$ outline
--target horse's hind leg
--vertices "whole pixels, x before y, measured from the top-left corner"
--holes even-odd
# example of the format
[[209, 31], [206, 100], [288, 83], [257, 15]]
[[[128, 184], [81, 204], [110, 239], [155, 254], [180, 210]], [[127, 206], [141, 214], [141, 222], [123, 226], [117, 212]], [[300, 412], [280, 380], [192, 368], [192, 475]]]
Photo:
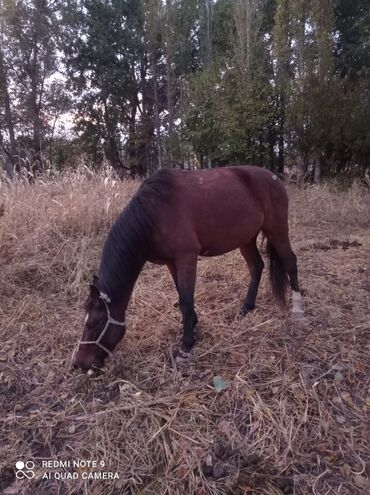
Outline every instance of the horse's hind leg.
[[264, 263], [257, 248], [256, 243], [256, 237], [253, 240], [244, 246], [240, 247], [240, 251], [247, 263], [251, 278], [247, 294], [242, 306], [241, 310], [241, 314], [244, 315], [255, 308], [255, 303], [258, 290], [262, 273], [264, 267]]
[[262, 230], [268, 240], [268, 244], [270, 261], [270, 279], [274, 295], [282, 302], [285, 302], [285, 293], [289, 276], [290, 285], [292, 290], [292, 313], [293, 317], [299, 318], [303, 316], [302, 300], [299, 288], [298, 280], [297, 259], [290, 245], [288, 219], [288, 198], [287, 193], [282, 184], [277, 181], [274, 187], [270, 187], [270, 195], [271, 207], [262, 227]]
[[290, 282], [292, 293], [292, 314], [293, 318], [298, 319], [303, 318], [304, 314], [302, 303], [302, 298], [299, 287], [298, 278], [297, 257], [290, 247], [287, 256], [283, 257], [283, 262], [285, 269], [288, 274]]
[[302, 304], [302, 299], [299, 287], [297, 263], [297, 258], [291, 247], [287, 230], [285, 235], [266, 235], [270, 244], [270, 276], [273, 286], [274, 284], [274, 279], [280, 279], [282, 282], [288, 273], [290, 285], [292, 292], [292, 318], [299, 319], [304, 316], [304, 312]]
[[177, 287], [179, 295], [179, 302], [180, 308], [183, 318], [183, 335], [181, 348], [176, 357], [176, 361], [179, 362], [188, 357], [195, 341], [194, 334], [194, 314], [197, 321], [194, 309], [194, 294], [196, 277], [197, 255], [189, 255], [178, 259], [175, 262]]

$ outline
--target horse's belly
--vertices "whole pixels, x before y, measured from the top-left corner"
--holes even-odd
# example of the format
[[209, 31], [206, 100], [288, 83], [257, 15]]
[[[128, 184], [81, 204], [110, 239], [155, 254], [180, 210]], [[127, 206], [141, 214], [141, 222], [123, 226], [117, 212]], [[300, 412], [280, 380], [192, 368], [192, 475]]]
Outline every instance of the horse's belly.
[[258, 234], [260, 227], [254, 225], [252, 229], [242, 228], [238, 231], [230, 229], [226, 232], [222, 232], [220, 236], [204, 235], [198, 238], [201, 246], [200, 255], [203, 256], [218, 256], [227, 253], [247, 244]]
[[199, 254], [202, 256], [210, 257], [222, 255], [238, 248], [241, 244], [230, 243], [230, 244], [223, 243], [223, 245], [221, 246], [214, 245], [210, 247], [206, 246], [202, 246], [201, 250]]
[[235, 249], [225, 250], [211, 250], [205, 249], [200, 252], [200, 256], [209, 257], [213, 257], [223, 255]]
[[201, 249], [200, 254], [203, 256], [218, 256], [234, 250], [249, 243], [257, 235], [261, 228], [263, 221], [263, 216], [257, 214], [252, 217], [246, 218], [242, 218], [236, 215], [234, 217], [230, 216], [227, 220], [224, 218], [219, 218], [218, 222], [204, 222], [202, 226], [199, 222], [196, 229], [197, 236]]

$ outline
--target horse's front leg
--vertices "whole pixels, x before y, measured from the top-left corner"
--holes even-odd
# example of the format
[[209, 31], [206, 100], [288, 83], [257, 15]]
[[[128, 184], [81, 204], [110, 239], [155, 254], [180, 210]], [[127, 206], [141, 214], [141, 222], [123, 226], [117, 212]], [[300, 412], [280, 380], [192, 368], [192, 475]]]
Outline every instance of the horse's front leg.
[[[174, 281], [176, 288], [179, 294], [178, 282], [177, 277], [177, 270], [176, 265], [174, 261], [168, 261], [167, 264], [167, 266], [172, 277]], [[192, 319], [194, 328], [196, 326], [198, 322], [198, 318], [196, 313], [194, 309], [193, 310]]]
[[179, 304], [183, 319], [183, 334], [181, 347], [176, 356], [176, 361], [177, 363], [181, 362], [190, 356], [191, 351], [195, 341], [194, 332], [194, 327], [197, 321], [194, 309], [194, 294], [196, 278], [197, 255], [188, 255], [190, 256], [183, 257], [175, 261], [176, 267], [177, 283], [177, 287], [179, 295]]

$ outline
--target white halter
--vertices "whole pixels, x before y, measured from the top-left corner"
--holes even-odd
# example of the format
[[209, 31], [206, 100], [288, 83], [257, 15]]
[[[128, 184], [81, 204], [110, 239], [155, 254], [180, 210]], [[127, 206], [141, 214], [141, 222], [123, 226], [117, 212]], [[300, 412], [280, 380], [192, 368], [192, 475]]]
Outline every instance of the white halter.
[[101, 297], [102, 300], [106, 308], [107, 312], [107, 321], [104, 328], [103, 329], [97, 340], [93, 341], [84, 341], [80, 340], [78, 345], [85, 344], [94, 344], [103, 350], [109, 355], [113, 354], [103, 345], [100, 342], [104, 336], [110, 324], [118, 325], [119, 326], [126, 327], [126, 323], [125, 320], [122, 322], [118, 321], [111, 317], [109, 309], [104, 297]]

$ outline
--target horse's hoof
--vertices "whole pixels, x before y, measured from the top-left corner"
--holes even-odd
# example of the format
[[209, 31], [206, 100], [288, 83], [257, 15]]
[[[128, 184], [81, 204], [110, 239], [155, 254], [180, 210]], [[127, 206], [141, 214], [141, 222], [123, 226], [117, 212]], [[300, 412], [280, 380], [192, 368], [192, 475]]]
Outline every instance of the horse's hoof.
[[242, 307], [239, 312], [239, 316], [242, 317], [246, 316], [246, 315], [255, 309], [255, 306], [249, 305]]
[[191, 356], [191, 354], [190, 352], [186, 352], [180, 349], [176, 354], [175, 357], [175, 362], [178, 366], [179, 365], [183, 364], [188, 361]]
[[300, 312], [302, 311], [298, 312], [292, 312], [292, 319], [296, 321], [300, 321], [305, 319], [305, 317], [304, 312]]
[[91, 368], [87, 370], [87, 376], [94, 378], [96, 378], [100, 376], [104, 373], [104, 369], [103, 368], [99, 368], [92, 366]]

